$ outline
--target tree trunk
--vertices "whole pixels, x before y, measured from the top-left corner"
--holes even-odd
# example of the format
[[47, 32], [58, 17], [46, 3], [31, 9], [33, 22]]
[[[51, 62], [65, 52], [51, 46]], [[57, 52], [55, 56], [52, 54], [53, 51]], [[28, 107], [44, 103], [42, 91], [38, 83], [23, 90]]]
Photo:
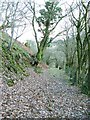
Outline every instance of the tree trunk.
[[38, 60], [39, 61], [41, 61], [43, 57], [43, 48], [41, 46], [38, 50], [36, 57]]
[[77, 84], [79, 84], [80, 80], [79, 79], [80, 77], [81, 65], [82, 54], [80, 53], [82, 53], [82, 49], [80, 48], [81, 46], [80, 45], [81, 41], [80, 32], [80, 27], [82, 27], [78, 24], [80, 24], [78, 20], [77, 33], [76, 39], [77, 45]]
[[89, 93], [88, 93], [90, 96], [90, 27], [89, 25], [88, 38], [88, 77], [87, 81], [88, 85], [88, 89]]
[[[90, 35], [88, 37], [88, 84], [89, 96], [90, 94]], [[90, 29], [89, 32], [90, 33]]]
[[88, 5], [89, 3], [88, 16], [88, 20], [89, 18], [88, 25], [88, 87], [89, 93], [88, 93], [90, 96], [90, 0], [89, 2]]
[[43, 57], [43, 53], [47, 45], [48, 40], [49, 36], [49, 29], [48, 31], [49, 27], [48, 25], [46, 28], [44, 37], [40, 43], [40, 46], [38, 46], [38, 51], [36, 56], [39, 62], [40, 61], [41, 61]]

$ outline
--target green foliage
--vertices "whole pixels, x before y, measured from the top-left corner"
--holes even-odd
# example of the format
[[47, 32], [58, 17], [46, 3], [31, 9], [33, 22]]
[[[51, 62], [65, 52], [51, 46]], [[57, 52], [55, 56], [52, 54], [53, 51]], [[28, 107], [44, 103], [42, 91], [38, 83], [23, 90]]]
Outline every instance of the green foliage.
[[[30, 58], [29, 53], [22, 48], [18, 43], [14, 43], [11, 50], [8, 49], [8, 42], [6, 39], [2, 41], [2, 47], [1, 45], [2, 49], [2, 67], [4, 72], [4, 76], [6, 76], [6, 79], [8, 85], [11, 86], [15, 83], [13, 82], [16, 81], [19, 79], [23, 79], [24, 76], [29, 76], [27, 75], [29, 74], [25, 72], [25, 68], [30, 66]], [[13, 78], [12, 73], [14, 76], [17, 76], [13, 81], [12, 78], [13, 80], [12, 76]], [[11, 80], [7, 80], [8, 78]], [[23, 76], [21, 76], [22, 74]]]
[[[43, 60], [45, 63], [51, 67], [59, 67], [59, 66], [63, 68], [64, 68], [65, 55], [63, 51], [63, 47], [61, 47], [65, 45], [64, 44], [61, 40], [57, 40], [59, 41], [53, 42], [49, 45], [51, 46], [47, 48], [44, 52]], [[58, 50], [58, 48], [59, 48], [59, 49]]]
[[[62, 10], [60, 6], [59, 7], [59, 2], [51, 0], [49, 2], [49, 0], [45, 2], [45, 4], [44, 8], [39, 10], [39, 14], [40, 13], [36, 20], [39, 26], [39, 32], [41, 32], [42, 36], [40, 43], [39, 43], [37, 39], [37, 35], [34, 36], [36, 36], [35, 38], [37, 43], [37, 47], [38, 51], [36, 56], [39, 62], [40, 61], [41, 61], [43, 57], [44, 52], [47, 47], [51, 45], [50, 44], [58, 35], [59, 37], [58, 33], [55, 37], [52, 38], [52, 36], [50, 36], [52, 32], [56, 29], [57, 26], [60, 21], [60, 19], [61, 21], [63, 17], [62, 14]], [[33, 23], [32, 25], [34, 29], [36, 28], [35, 27]], [[36, 33], [34, 30], [35, 35]]]
[[46, 24], [47, 20], [49, 20], [51, 25], [55, 23], [61, 16], [62, 14], [61, 15], [62, 9], [59, 7], [58, 6], [59, 2], [52, 1], [48, 1], [46, 2], [45, 3], [45, 9], [42, 9], [39, 11], [41, 16], [39, 18], [38, 16], [38, 21], [45, 25], [47, 24], [47, 22]]
[[[88, 66], [87, 59], [88, 59], [87, 56], [87, 50], [84, 50], [83, 48], [83, 57], [82, 55], [79, 61], [80, 68], [80, 72], [78, 75], [78, 63], [77, 59], [78, 61], [76, 47], [74, 46], [77, 46], [76, 42], [73, 41], [75, 40], [70, 40], [73, 38], [69, 38], [71, 39], [68, 39], [68, 43], [66, 39], [65, 43], [65, 47], [67, 47], [63, 50], [65, 51], [66, 49], [65, 55], [66, 53], [66, 61], [65, 70], [68, 75], [69, 75], [70, 79], [69, 79], [72, 85], [76, 85], [80, 87], [82, 92], [83, 93], [89, 95], [89, 91], [88, 87], [87, 76], [88, 71], [86, 70], [88, 70], [87, 67]], [[81, 35], [82, 41], [83, 43], [83, 40], [84, 38], [83, 39]], [[81, 48], [79, 48], [79, 51], [81, 51]], [[82, 36], [84, 37], [86, 36]]]
[[88, 86], [88, 77], [87, 76], [84, 78], [81, 77], [81, 80], [79, 76], [79, 78], [81, 83], [80, 82], [78, 86], [81, 88], [81, 92], [88, 95], [90, 98], [90, 92]]
[[10, 79], [11, 80], [7, 80], [7, 84], [10, 88], [11, 87], [14, 85], [14, 80]]
[[34, 71], [39, 74], [42, 73], [42, 68], [37, 66], [37, 67], [34, 68]]

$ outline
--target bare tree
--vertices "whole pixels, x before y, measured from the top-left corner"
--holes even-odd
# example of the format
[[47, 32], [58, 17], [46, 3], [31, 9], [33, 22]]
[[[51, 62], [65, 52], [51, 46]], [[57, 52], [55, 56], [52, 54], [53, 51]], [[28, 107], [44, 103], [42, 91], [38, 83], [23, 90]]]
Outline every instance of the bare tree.
[[9, 43], [8, 46], [9, 50], [11, 48], [13, 40], [17, 40], [23, 33], [24, 30], [26, 26], [26, 21], [25, 21], [23, 16], [22, 14], [22, 10], [26, 9], [25, 8], [24, 4], [23, 6], [22, 3], [16, 2], [2, 2], [0, 9], [1, 18], [2, 18], [0, 22], [1, 22], [0, 30], [2, 30], [4, 32], [10, 33], [9, 34], [11, 38]]
[[5, 4], [4, 2], [1, 2], [0, 7], [0, 15], [1, 17], [0, 22], [1, 26], [0, 24], [0, 30], [4, 30], [4, 29], [12, 27], [11, 26], [11, 25], [9, 21], [10, 15], [9, 9], [10, 5], [9, 3]]
[[89, 92], [90, 90], [90, 40], [89, 21], [88, 17], [89, 11], [88, 13], [89, 7], [89, 5], [90, 3], [85, 4], [85, 3], [81, 1], [80, 3], [80, 0], [79, 3], [77, 3], [78, 8], [77, 6], [78, 12], [77, 10], [78, 14], [78, 18], [77, 16], [75, 16], [73, 9], [72, 11], [72, 6], [70, 6], [72, 12], [71, 13], [71, 22], [75, 28], [76, 30], [76, 47], [77, 53], [76, 51], [77, 59], [77, 69], [76, 67], [77, 75], [76, 73], [77, 80], [77, 84], [81, 85], [82, 87], [85, 86]]

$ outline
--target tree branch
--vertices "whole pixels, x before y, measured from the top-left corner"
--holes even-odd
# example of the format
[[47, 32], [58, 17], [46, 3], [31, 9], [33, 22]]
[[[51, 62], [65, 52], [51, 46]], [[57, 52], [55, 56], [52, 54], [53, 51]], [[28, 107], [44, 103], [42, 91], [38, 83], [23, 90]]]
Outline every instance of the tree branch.
[[34, 9], [31, 5], [32, 11], [33, 9], [33, 14], [32, 25], [35, 36], [36, 43], [39, 50], [39, 44], [37, 36], [37, 33], [35, 29], [35, 22], [34, 24], [35, 18], [35, 2], [34, 5]]
[[63, 16], [57, 21], [57, 23], [55, 25], [50, 31], [51, 32], [54, 30], [62, 19], [67, 16], [67, 14]]
[[67, 30], [64, 30], [58, 33], [52, 38], [50, 40], [47, 44], [49, 44], [56, 38], [61, 34]]

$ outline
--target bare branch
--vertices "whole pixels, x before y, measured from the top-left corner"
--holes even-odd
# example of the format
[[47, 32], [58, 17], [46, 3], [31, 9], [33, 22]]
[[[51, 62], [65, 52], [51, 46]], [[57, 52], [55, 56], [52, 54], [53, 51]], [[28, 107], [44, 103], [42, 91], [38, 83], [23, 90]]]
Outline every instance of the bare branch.
[[35, 22], [34, 24], [35, 20], [35, 2], [33, 8], [31, 5], [32, 11], [33, 9], [33, 14], [32, 25], [35, 36], [36, 43], [38, 48], [39, 48], [39, 41], [38, 43], [37, 33], [35, 29]]
[[67, 14], [63, 16], [57, 21], [57, 23], [55, 25], [50, 31], [51, 32], [54, 30], [62, 19], [67, 16]]
[[67, 30], [64, 30], [58, 33], [52, 38], [50, 40], [47, 44], [51, 43], [54, 39], [55, 39], [61, 34]]

